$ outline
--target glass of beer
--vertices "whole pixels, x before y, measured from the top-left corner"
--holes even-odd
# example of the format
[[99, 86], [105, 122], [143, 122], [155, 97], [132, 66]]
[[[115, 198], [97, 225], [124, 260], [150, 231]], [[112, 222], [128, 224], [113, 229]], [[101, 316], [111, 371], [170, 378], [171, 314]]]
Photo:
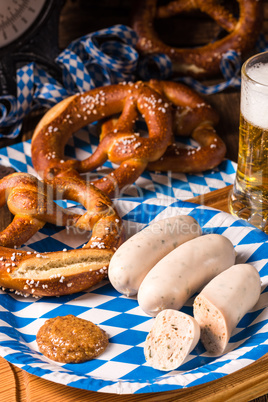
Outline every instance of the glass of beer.
[[263, 52], [252, 57], [243, 64], [241, 74], [240, 124], [239, 131], [239, 142], [238, 163], [235, 182], [229, 198], [229, 208], [232, 214], [247, 221], [267, 233], [268, 233], [268, 52]]

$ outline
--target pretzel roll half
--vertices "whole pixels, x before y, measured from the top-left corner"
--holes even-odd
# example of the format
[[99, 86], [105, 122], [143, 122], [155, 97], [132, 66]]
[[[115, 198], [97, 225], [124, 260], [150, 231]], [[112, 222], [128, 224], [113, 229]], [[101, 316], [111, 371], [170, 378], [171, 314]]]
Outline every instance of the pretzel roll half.
[[[0, 180], [0, 205], [3, 206], [6, 198], [10, 211], [14, 214], [14, 218], [10, 225], [0, 233], [0, 286], [14, 290], [22, 294], [40, 296], [59, 296], [85, 290], [106, 278], [110, 260], [114, 252], [124, 240], [124, 231], [121, 220], [110, 199], [98, 189], [77, 178], [67, 182], [57, 178], [56, 191], [31, 175], [24, 173], [16, 173]], [[44, 226], [46, 222], [61, 226], [68, 226], [70, 233], [89, 232], [89, 241], [80, 249], [65, 249], [61, 251], [36, 252], [19, 250], [18, 246], [30, 239], [32, 235]], [[85, 214], [73, 213], [61, 208], [53, 202], [54, 195], [79, 202], [85, 209]]]

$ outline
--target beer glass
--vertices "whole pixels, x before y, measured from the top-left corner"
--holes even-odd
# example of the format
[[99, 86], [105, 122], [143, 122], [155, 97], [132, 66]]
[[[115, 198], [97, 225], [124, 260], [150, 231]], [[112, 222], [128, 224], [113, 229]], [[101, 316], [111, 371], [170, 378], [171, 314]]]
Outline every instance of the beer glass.
[[229, 208], [231, 213], [238, 217], [246, 220], [250, 223], [267, 233], [268, 233], [268, 52], [264, 52], [251, 57], [243, 64], [241, 74], [240, 124], [239, 129], [239, 142], [238, 163], [235, 181], [232, 192], [229, 198]]

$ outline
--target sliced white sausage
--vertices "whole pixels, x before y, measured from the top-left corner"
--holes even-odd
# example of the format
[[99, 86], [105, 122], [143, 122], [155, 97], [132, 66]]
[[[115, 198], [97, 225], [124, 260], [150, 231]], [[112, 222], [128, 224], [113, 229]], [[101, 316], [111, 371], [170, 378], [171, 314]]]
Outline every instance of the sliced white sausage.
[[183, 243], [189, 240], [201, 235], [201, 229], [198, 223], [193, 217], [186, 215], [179, 215], [152, 223], [142, 230], [131, 237], [120, 246], [113, 256], [110, 262], [108, 272], [109, 279], [114, 288], [123, 294], [129, 296], [137, 294], [140, 284], [145, 276], [159, 260], [171, 251]]
[[141, 308], [148, 314], [155, 317], [159, 312], [165, 309], [174, 309], [179, 310], [191, 296], [205, 285], [214, 277], [234, 264], [235, 260], [235, 250], [230, 240], [223, 235], [215, 234], [208, 234], [188, 241], [169, 253], [152, 268], [141, 283], [138, 293], [138, 301]]
[[259, 298], [261, 290], [261, 283], [258, 271], [251, 264], [236, 264], [220, 274], [209, 282], [195, 299], [194, 304], [194, 316], [200, 325], [201, 331], [201, 340], [208, 352], [214, 355], [219, 355], [224, 354], [232, 332], [242, 318], [257, 302]]
[[158, 314], [148, 335], [145, 342], [144, 351], [146, 361], [155, 369], [166, 371], [173, 370], [179, 367], [194, 348], [198, 342], [200, 337], [200, 329], [198, 324], [194, 318], [184, 313], [171, 309], [167, 309]]

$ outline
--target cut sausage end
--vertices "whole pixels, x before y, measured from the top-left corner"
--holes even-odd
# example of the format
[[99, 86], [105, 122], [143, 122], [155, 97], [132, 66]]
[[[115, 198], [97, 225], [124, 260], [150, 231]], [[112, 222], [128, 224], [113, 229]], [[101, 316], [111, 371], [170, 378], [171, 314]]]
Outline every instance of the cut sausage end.
[[166, 309], [158, 314], [154, 322], [153, 326], [148, 335], [145, 342], [144, 352], [146, 360], [153, 368], [164, 371], [174, 370], [181, 366], [189, 354], [194, 348], [198, 342], [200, 335], [200, 329], [196, 320], [192, 317], [184, 313], [170, 309]]
[[255, 267], [249, 264], [237, 264], [232, 266], [215, 277], [203, 288], [201, 292], [196, 298], [194, 302], [194, 316], [200, 326], [201, 334], [201, 341], [206, 349], [211, 355], [216, 356], [226, 353], [229, 340], [233, 331], [243, 316], [254, 307], [259, 298], [261, 290], [261, 283], [259, 274]]
[[230, 335], [226, 326], [226, 321], [223, 316], [220, 310], [210, 302], [207, 298], [202, 295], [198, 295], [194, 302], [194, 316], [199, 324], [201, 333], [201, 341], [207, 351], [212, 355], [217, 356], [223, 354], [228, 343], [229, 337]]

